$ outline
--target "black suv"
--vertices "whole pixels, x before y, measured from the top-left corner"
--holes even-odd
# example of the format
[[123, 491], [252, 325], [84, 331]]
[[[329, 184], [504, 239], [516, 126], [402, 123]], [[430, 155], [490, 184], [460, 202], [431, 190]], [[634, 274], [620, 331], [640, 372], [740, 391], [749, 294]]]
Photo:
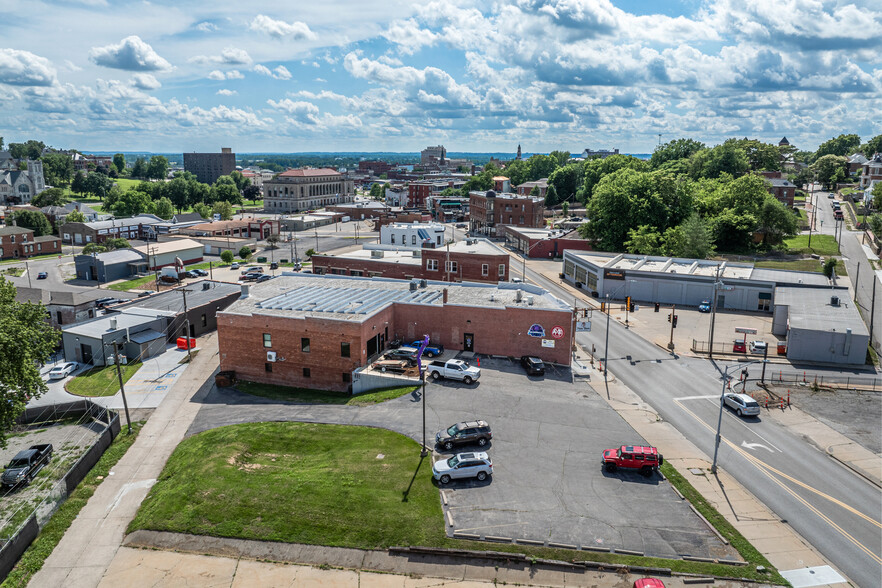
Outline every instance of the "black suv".
[[489, 425], [486, 421], [478, 420], [458, 423], [436, 434], [436, 444], [446, 450], [452, 449], [455, 445], [474, 444], [483, 447], [491, 440], [492, 436], [491, 430]]
[[522, 356], [521, 361], [522, 366], [524, 367], [528, 375], [545, 375], [545, 368], [544, 363], [541, 359], [531, 356]]
[[407, 360], [411, 366], [416, 365], [418, 358], [418, 349], [406, 346], [387, 352], [384, 356], [385, 359], [396, 360]]

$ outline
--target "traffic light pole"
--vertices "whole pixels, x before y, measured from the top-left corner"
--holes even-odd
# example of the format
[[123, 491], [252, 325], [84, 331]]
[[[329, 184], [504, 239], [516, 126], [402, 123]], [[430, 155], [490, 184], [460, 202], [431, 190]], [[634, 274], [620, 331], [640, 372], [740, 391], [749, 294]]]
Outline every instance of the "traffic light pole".
[[670, 340], [668, 344], [668, 348], [673, 352], [675, 346], [673, 340], [673, 330], [675, 326], [676, 317], [675, 312], [675, 305], [672, 305], [672, 308], [670, 318], [671, 325], [670, 336]]

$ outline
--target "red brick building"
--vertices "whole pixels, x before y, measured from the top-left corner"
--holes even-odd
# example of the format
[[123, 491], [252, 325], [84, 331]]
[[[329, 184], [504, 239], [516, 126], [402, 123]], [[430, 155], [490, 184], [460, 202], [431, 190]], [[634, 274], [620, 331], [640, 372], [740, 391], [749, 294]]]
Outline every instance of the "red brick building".
[[393, 338], [411, 340], [426, 335], [447, 349], [508, 356], [535, 355], [548, 362], [569, 366], [573, 336], [571, 307], [536, 286], [522, 285], [437, 284], [417, 285], [401, 281], [301, 274], [283, 276], [245, 289], [244, 296], [217, 315], [220, 370], [235, 372], [238, 379], [272, 384], [341, 391], [349, 390], [354, 371], [371, 363]]
[[375, 160], [377, 161], [363, 161], [359, 162], [358, 169], [361, 172], [370, 172], [374, 175], [378, 176], [392, 169], [393, 165], [392, 165], [384, 161]]
[[456, 184], [462, 184], [462, 182], [436, 180], [432, 181], [426, 181], [412, 182], [408, 184], [408, 206], [419, 208], [428, 208], [428, 199], [433, 196], [439, 196], [445, 189], [456, 187]]
[[39, 255], [56, 254], [61, 253], [61, 239], [56, 236], [48, 235], [34, 238], [34, 230], [15, 226], [0, 227], [0, 259], [15, 258], [27, 258]]
[[556, 230], [525, 228], [510, 226], [504, 226], [501, 231], [508, 246], [522, 254], [526, 252], [528, 257], [548, 259], [562, 257], [564, 250], [574, 250], [589, 251], [593, 250], [591, 242], [581, 237], [577, 230]]
[[418, 212], [414, 213], [396, 213], [390, 212], [376, 219], [373, 225], [373, 230], [379, 232], [382, 226], [394, 223], [427, 223], [433, 221], [432, 214]]
[[405, 280], [422, 279], [450, 282], [474, 282], [493, 283], [508, 281], [510, 257], [483, 240], [474, 239], [451, 245], [449, 252], [446, 247], [405, 250], [383, 249], [366, 249], [339, 255], [316, 254], [312, 258], [313, 272], [319, 275], [337, 275], [361, 277], [380, 277]]
[[779, 178], [766, 178], [767, 189], [773, 196], [788, 207], [792, 207], [794, 202], [796, 186], [787, 180]]
[[179, 230], [180, 234], [195, 236], [226, 236], [246, 238], [255, 238], [259, 240], [265, 239], [271, 235], [280, 235], [280, 224], [278, 220], [266, 219], [243, 219], [239, 220], [218, 221], [202, 223]]
[[511, 225], [522, 227], [540, 228], [545, 226], [544, 212], [545, 213], [544, 199], [507, 193], [499, 194], [492, 190], [484, 192], [470, 192], [470, 222], [471, 230], [491, 235], [497, 234], [497, 225]]

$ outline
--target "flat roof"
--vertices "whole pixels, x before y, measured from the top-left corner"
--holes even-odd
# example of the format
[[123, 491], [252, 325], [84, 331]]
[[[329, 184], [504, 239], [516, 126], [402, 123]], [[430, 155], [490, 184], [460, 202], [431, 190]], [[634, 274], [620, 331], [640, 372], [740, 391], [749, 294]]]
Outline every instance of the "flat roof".
[[165, 311], [177, 314], [184, 312], [182, 289], [187, 289], [187, 305], [190, 309], [198, 307], [232, 294], [241, 292], [241, 286], [235, 283], [207, 280], [202, 280], [188, 284], [181, 288], [177, 288], [148, 296], [134, 299], [126, 303], [115, 306], [115, 310], [124, 311], [137, 308], [144, 309]]
[[[856, 335], [869, 335], [869, 332], [857, 308], [852, 302], [847, 289], [784, 287], [779, 287], [775, 289], [774, 299], [775, 305], [785, 305], [789, 307], [788, 320], [791, 327], [800, 329], [845, 332], [848, 328]], [[839, 299], [839, 306], [833, 306], [830, 299], [836, 295]]]
[[[109, 315], [105, 315], [86, 321], [62, 328], [63, 333], [68, 333], [79, 336], [94, 338], [99, 338], [106, 334], [115, 332], [129, 328], [141, 326], [167, 314], [160, 312], [156, 312], [151, 315], [113, 313]], [[116, 320], [116, 328], [111, 327], [111, 320]]]
[[200, 242], [187, 238], [171, 241], [157, 242], [146, 245], [134, 247], [132, 249], [146, 255], [160, 255], [182, 251], [189, 249], [202, 248], [203, 246]]
[[[499, 192], [495, 194], [495, 198], [502, 200], [531, 200], [534, 202], [544, 202], [544, 198], [538, 197], [533, 197], [526, 195], [522, 195], [514, 193]], [[473, 195], [483, 197], [487, 197], [487, 191], [469, 191], [469, 196]]]
[[[448, 290], [448, 304], [482, 308], [501, 308], [512, 307], [571, 312], [569, 306], [543, 289], [527, 284], [500, 283], [496, 285], [472, 283], [453, 283], [428, 281], [426, 286], [411, 290], [410, 281], [381, 278], [362, 278], [345, 276], [304, 274], [287, 272], [280, 277], [250, 287], [249, 296], [233, 302], [223, 313], [243, 315], [265, 315], [296, 318], [318, 318], [356, 322], [362, 322], [395, 302], [431, 306], [442, 306], [444, 288]], [[516, 302], [517, 290], [521, 290], [521, 302]]]
[[[414, 256], [414, 252], [419, 252], [419, 249], [404, 249], [398, 250], [376, 249], [363, 249], [334, 255], [325, 255], [332, 259], [367, 261], [373, 261], [387, 263], [398, 263], [417, 266], [421, 265], [421, 256]], [[382, 252], [382, 257], [376, 257], [373, 252], [378, 250]]]

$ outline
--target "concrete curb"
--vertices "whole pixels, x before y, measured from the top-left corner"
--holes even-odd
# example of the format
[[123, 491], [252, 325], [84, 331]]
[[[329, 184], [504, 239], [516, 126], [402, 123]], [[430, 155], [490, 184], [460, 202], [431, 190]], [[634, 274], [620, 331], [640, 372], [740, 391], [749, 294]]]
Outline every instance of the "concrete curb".
[[859, 468], [837, 456], [831, 451], [830, 447], [826, 447], [825, 451], [827, 455], [869, 482], [882, 489], [882, 483], [865, 472], [860, 468]]
[[729, 545], [729, 541], [720, 534], [719, 531], [702, 515], [690, 502], [689, 507], [707, 526], [725, 545]]

